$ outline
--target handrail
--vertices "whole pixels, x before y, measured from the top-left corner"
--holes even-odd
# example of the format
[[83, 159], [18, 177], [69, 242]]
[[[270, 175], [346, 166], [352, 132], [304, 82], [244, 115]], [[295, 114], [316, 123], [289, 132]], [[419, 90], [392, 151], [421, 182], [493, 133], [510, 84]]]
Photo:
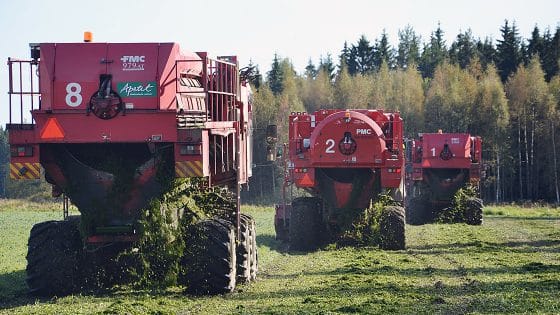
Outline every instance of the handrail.
[[[238, 69], [237, 64], [223, 59], [208, 58], [203, 52], [200, 59], [192, 59], [176, 60], [175, 64], [176, 86], [176, 94], [178, 98], [182, 98], [180, 103], [191, 104], [195, 104], [194, 99], [199, 99], [204, 98], [204, 109], [209, 114], [205, 115], [204, 121], [230, 121], [234, 120], [234, 109], [237, 97], [238, 73]], [[186, 63], [201, 63], [200, 73], [190, 73], [184, 71], [185, 67], [180, 65]], [[181, 79], [185, 77], [199, 82], [196, 86], [187, 86]], [[183, 108], [182, 112], [200, 112], [200, 108]], [[194, 69], [191, 66], [186, 68]]]
[[[40, 90], [39, 65], [36, 60], [27, 60], [8, 58], [7, 62], [9, 79], [8, 82], [8, 90], [9, 100], [8, 104], [9, 108], [9, 124], [25, 124], [24, 110], [29, 109], [29, 113], [35, 109], [40, 109]], [[14, 118], [14, 112], [18, 107], [17, 105], [18, 101], [13, 101], [13, 96], [19, 96], [19, 121]], [[31, 122], [34, 123], [33, 118], [31, 116]], [[35, 108], [36, 103], [39, 105]], [[26, 65], [28, 68], [24, 69]]]

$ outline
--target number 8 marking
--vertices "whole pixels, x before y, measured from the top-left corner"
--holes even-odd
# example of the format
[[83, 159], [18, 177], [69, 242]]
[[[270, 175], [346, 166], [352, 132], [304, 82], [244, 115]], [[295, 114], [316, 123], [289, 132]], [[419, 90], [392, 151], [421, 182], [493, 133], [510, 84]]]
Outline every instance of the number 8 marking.
[[80, 84], [78, 83], [68, 83], [66, 87], [66, 90], [67, 94], [65, 98], [66, 104], [71, 107], [78, 107], [82, 102], [82, 97], [80, 93], [82, 88]]

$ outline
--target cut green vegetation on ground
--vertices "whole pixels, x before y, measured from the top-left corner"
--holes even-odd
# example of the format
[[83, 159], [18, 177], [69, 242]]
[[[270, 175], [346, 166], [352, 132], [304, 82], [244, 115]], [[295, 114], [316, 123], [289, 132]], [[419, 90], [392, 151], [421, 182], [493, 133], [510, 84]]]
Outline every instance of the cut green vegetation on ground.
[[173, 314], [207, 313], [212, 314], [281, 313], [539, 313], [560, 313], [560, 210], [546, 208], [486, 207], [483, 226], [471, 226], [464, 224], [430, 224], [419, 226], [407, 226], [407, 251], [383, 251], [376, 248], [328, 248], [310, 253], [288, 252], [283, 244], [274, 239], [273, 207], [242, 207], [257, 220], [257, 240], [259, 247], [259, 281], [247, 286], [242, 285], [232, 294], [210, 297], [189, 297], [176, 287], [160, 291], [145, 291], [127, 288], [49, 299], [36, 299], [26, 295], [25, 276], [27, 241], [32, 224], [46, 220], [61, 219], [62, 213], [59, 205], [43, 205], [14, 201], [0, 201], [0, 314]]

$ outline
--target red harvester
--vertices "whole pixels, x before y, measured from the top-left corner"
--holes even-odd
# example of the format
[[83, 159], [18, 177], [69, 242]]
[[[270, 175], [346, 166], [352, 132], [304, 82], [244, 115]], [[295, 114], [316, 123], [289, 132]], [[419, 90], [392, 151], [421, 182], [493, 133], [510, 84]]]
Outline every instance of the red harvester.
[[[443, 212], [450, 211], [456, 192], [460, 189], [470, 184], [478, 191], [481, 175], [482, 141], [480, 137], [476, 137], [466, 133], [423, 133], [418, 139], [407, 141], [407, 154], [406, 181], [407, 185], [406, 212], [408, 224], [422, 224], [436, 220]], [[482, 210], [483, 204], [481, 199], [471, 196], [461, 205], [464, 209], [463, 221], [474, 225], [482, 223]]]
[[[404, 182], [403, 123], [399, 114], [380, 110], [319, 110], [312, 114], [304, 113], [292, 113], [289, 117], [289, 142], [285, 159], [286, 168], [285, 175], [283, 204], [276, 207], [275, 224], [277, 238], [290, 242], [291, 248], [304, 250], [313, 249], [327, 235], [332, 238], [340, 232], [340, 217], [365, 210], [376, 197], [385, 192], [398, 199], [402, 198], [402, 187]], [[388, 249], [401, 249], [405, 247], [405, 230], [404, 208], [397, 206], [389, 206], [381, 224], [381, 247]], [[296, 197], [291, 204], [286, 204], [286, 188], [292, 184], [309, 192], [313, 197]]]
[[[185, 53], [174, 43], [31, 43], [31, 60], [9, 59], [10, 120], [7, 126], [11, 150], [10, 175], [11, 179], [38, 179], [43, 167], [46, 180], [52, 185], [55, 197], [64, 194], [65, 220], [43, 222], [35, 225], [31, 231], [28, 253], [27, 282], [32, 293], [45, 295], [69, 293], [79, 287], [84, 257], [111, 246], [130, 248], [138, 238], [139, 220], [142, 211], [152, 199], [160, 197], [168, 188], [165, 178], [206, 178], [207, 187], [226, 186], [237, 195], [237, 205], [228, 218], [217, 218], [201, 221], [202, 229], [208, 232], [204, 241], [217, 244], [199, 257], [187, 257], [181, 261], [197, 262], [204, 259], [205, 267], [190, 279], [190, 289], [194, 292], [214, 293], [232, 291], [237, 278], [246, 281], [254, 279], [257, 267], [254, 223], [251, 218], [239, 213], [239, 189], [251, 175], [251, 120], [250, 87], [240, 78], [236, 56], [212, 58], [206, 53]], [[68, 217], [68, 198], [81, 211], [80, 219]]]

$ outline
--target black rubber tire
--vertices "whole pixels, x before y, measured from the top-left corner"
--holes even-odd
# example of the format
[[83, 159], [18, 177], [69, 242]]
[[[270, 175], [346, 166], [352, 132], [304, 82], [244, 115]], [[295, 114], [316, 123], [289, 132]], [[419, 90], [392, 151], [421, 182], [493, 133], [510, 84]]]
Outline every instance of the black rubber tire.
[[237, 255], [236, 260], [237, 265], [236, 269], [237, 273], [237, 283], [248, 283], [251, 278], [251, 261], [252, 257], [251, 248], [251, 242], [250, 227], [251, 223], [250, 219], [245, 215], [240, 215], [240, 230], [239, 239], [237, 240], [236, 255]]
[[256, 224], [254, 219], [250, 217], [250, 223], [251, 221], [250, 228], [251, 250], [251, 264], [250, 269], [251, 281], [255, 281], [257, 277], [258, 269], [258, 252], [256, 236]]
[[182, 262], [185, 271], [184, 280], [187, 293], [195, 295], [218, 294], [228, 293], [234, 290], [236, 282], [236, 256], [235, 233], [233, 225], [226, 220], [214, 218], [215, 219], [203, 220], [196, 224], [186, 235], [186, 244], [185, 257], [183, 257]]
[[427, 223], [430, 219], [428, 202], [424, 198], [418, 197], [413, 197], [408, 203], [406, 210], [406, 223], [413, 225], [422, 225]]
[[286, 219], [288, 223], [288, 224], [284, 224], [286, 223], [280, 221], [278, 222], [275, 221], [275, 230], [276, 240], [284, 241], [285, 242], [289, 241], [289, 223], [289, 219]]
[[482, 199], [474, 197], [466, 199], [465, 210], [465, 215], [464, 213], [465, 222], [470, 225], [481, 225], [483, 222], [483, 203]]
[[290, 249], [298, 251], [308, 251], [315, 250], [320, 244], [321, 219], [320, 212], [320, 201], [318, 198], [310, 197], [301, 197], [293, 200], [289, 228], [289, 235]]
[[380, 220], [380, 248], [386, 250], [404, 250], [406, 245], [405, 244], [405, 211], [403, 207], [397, 206], [387, 206], [383, 211]]
[[30, 294], [38, 296], [63, 296], [74, 292], [80, 287], [81, 281], [79, 270], [79, 263], [82, 251], [82, 243], [80, 233], [75, 222], [65, 221], [47, 221], [41, 223], [35, 224], [31, 230], [28, 243], [27, 264], [26, 270], [27, 274], [26, 280]]

